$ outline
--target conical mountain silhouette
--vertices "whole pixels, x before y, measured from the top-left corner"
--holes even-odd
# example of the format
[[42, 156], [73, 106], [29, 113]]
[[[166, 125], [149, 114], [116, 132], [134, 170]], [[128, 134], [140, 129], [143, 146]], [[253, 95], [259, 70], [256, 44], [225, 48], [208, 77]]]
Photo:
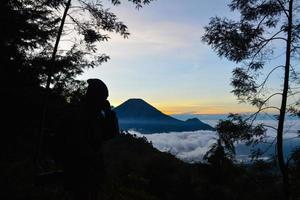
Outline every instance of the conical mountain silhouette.
[[128, 130], [132, 129], [138, 131], [142, 133], [153, 133], [172, 132], [170, 131], [179, 132], [185, 131], [208, 130], [213, 130], [213, 128], [207, 124], [206, 124], [195, 118], [184, 121], [179, 120], [165, 114], [160, 111], [148, 103], [141, 99], [130, 99], [125, 102], [119, 106], [114, 109], [119, 119], [119, 125], [122, 130]]

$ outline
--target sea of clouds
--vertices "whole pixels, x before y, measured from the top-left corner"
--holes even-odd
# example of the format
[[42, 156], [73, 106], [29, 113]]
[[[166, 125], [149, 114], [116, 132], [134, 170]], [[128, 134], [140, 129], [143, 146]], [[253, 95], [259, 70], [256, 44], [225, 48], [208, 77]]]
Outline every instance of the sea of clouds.
[[[216, 141], [217, 135], [215, 131], [209, 131], [199, 130], [201, 131], [187, 132], [172, 132], [168, 133], [146, 134], [142, 134], [138, 132], [134, 131], [129, 131], [130, 134], [134, 134], [140, 137], [145, 137], [148, 141], [152, 143], [154, 147], [163, 152], [168, 152], [174, 155], [178, 158], [184, 161], [192, 163], [202, 161], [205, 154], [209, 149]], [[298, 132], [300, 129], [300, 120], [289, 120], [286, 121], [284, 138], [285, 142], [284, 144], [286, 153], [289, 154], [295, 147], [300, 146], [300, 140]], [[236, 145], [237, 155], [237, 159], [243, 161], [249, 159], [251, 148], [242, 143]], [[260, 149], [268, 148], [270, 144], [274, 139], [277, 133], [272, 128], [268, 128], [267, 135], [265, 142], [268, 142], [259, 145]], [[256, 123], [263, 123], [272, 126], [276, 127], [276, 120], [261, 120]], [[274, 149], [273, 147], [263, 155], [264, 158], [268, 158], [274, 154]], [[207, 121], [203, 121], [213, 126], [217, 124], [217, 120], [211, 120]]]
[[154, 147], [163, 152], [168, 152], [174, 155], [178, 158], [185, 161], [190, 162], [197, 162], [202, 160], [204, 155], [207, 151], [211, 145], [215, 143], [217, 137], [216, 132], [212, 131], [206, 131], [184, 132], [172, 132], [168, 133], [148, 134], [143, 134], [133, 131], [129, 131], [129, 133], [134, 134], [140, 137], [146, 137], [148, 141], [152, 143]]

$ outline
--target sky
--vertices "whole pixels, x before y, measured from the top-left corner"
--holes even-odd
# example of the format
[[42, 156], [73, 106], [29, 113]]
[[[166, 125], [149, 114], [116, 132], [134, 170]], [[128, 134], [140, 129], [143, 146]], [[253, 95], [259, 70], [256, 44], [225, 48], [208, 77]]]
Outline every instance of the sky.
[[79, 79], [98, 78], [104, 81], [108, 86], [110, 93], [109, 99], [112, 105], [117, 106], [128, 99], [133, 98], [141, 98], [165, 113], [170, 114], [220, 114], [232, 112], [247, 112], [255, 110], [251, 106], [244, 104], [239, 104], [234, 95], [229, 92], [233, 89], [230, 85], [231, 72], [238, 65], [218, 56], [212, 49], [200, 40], [204, 32], [204, 26], [208, 24], [211, 17], [218, 16], [233, 18], [237, 17], [236, 13], [231, 13], [227, 5], [230, 1], [222, 0], [157, 0], [139, 10], [129, 3], [124, 3], [119, 6], [113, 7], [109, 3], [105, 3], [128, 27], [131, 34], [127, 40], [118, 35], [112, 33], [110, 41], [99, 44], [99, 52], [108, 54], [112, 59], [96, 68], [87, 70]]

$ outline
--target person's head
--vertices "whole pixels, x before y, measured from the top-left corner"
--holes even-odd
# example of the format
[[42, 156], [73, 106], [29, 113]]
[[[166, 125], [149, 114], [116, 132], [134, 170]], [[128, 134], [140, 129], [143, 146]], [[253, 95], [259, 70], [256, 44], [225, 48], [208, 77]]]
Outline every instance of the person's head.
[[107, 98], [109, 94], [108, 91], [108, 89], [104, 82], [99, 79], [89, 79], [88, 81], [87, 79], [88, 85], [88, 86], [86, 94], [86, 101], [89, 108], [99, 110], [97, 109], [101, 109], [104, 105]]

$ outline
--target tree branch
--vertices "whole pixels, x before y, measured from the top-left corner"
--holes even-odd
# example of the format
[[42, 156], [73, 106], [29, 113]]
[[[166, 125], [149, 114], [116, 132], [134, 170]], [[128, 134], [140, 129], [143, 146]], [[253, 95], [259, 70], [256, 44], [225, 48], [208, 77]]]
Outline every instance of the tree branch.
[[288, 97], [294, 96], [295, 95], [300, 94], [300, 91], [296, 92], [295, 92], [288, 95]]
[[251, 121], [251, 126], [256, 119], [258, 114], [262, 111], [268, 109], [275, 108], [280, 110], [279, 108], [272, 106], [268, 107], [264, 107], [263, 109], [263, 105], [273, 97], [277, 95], [282, 95], [282, 93], [275, 93], [271, 95], [266, 99], [265, 99], [259, 107], [258, 110], [247, 118], [246, 117], [245, 121], [251, 120], [249, 119], [253, 118]]
[[70, 18], [74, 23], [75, 24], [81, 29], [84, 30], [84, 29], [80, 23], [74, 18], [69, 14], [67, 14], [69, 18], [70, 16]]
[[271, 74], [277, 69], [280, 68], [285, 68], [283, 67], [285, 66], [281, 65], [279, 66], [278, 66], [272, 69], [268, 74], [262, 83], [258, 86], [256, 87], [259, 88], [261, 87], [260, 91], [258, 92], [259, 94], [264, 87]]
[[267, 106], [269, 107], [260, 108], [254, 113], [244, 120], [246, 121], [250, 120], [253, 116], [254, 117], [251, 121], [251, 123], [252, 125], [254, 120], [255, 122], [255, 118], [256, 119], [258, 114], [262, 111], [270, 109], [272, 109], [281, 110], [277, 107], [273, 106]]
[[270, 128], [276, 131], [277, 131], [277, 128], [274, 127], [270, 125], [263, 124], [264, 127]]
[[252, 60], [253, 62], [255, 58], [262, 50], [267, 44], [275, 38], [277, 38], [276, 36], [282, 32], [284, 31], [282, 29], [280, 30], [271, 37], [268, 39], [262, 38], [263, 40], [258, 44], [251, 48], [255, 48], [259, 47], [258, 51], [252, 56]]
[[283, 10], [284, 12], [288, 19], [289, 17], [288, 10], [286, 9], [281, 1], [282, 0], [277, 0], [277, 1], [281, 7], [282, 8], [282, 12]]

